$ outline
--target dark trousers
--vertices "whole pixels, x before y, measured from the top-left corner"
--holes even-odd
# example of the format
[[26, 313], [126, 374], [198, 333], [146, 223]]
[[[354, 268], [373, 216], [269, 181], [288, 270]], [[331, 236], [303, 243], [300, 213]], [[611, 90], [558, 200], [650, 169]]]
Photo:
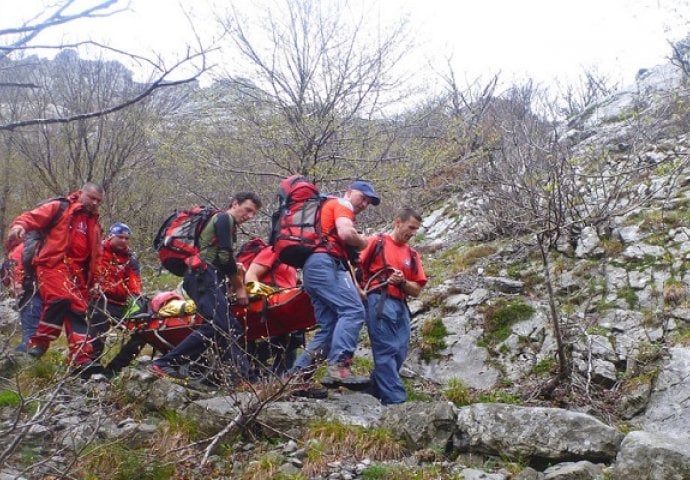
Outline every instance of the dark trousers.
[[121, 320], [126, 309], [126, 305], [120, 305], [108, 302], [104, 299], [92, 303], [89, 307], [89, 325], [88, 336], [91, 343], [94, 359], [100, 360], [105, 347], [106, 336], [111, 326], [115, 324]]
[[147, 343], [145, 339], [139, 333], [134, 332], [116, 355], [108, 364], [105, 368], [107, 372], [117, 373], [127, 366], [136, 358]]
[[184, 275], [183, 287], [186, 292], [195, 302], [197, 306], [197, 313], [203, 317], [204, 321], [195, 331], [169, 352], [156, 361], [156, 363], [180, 366], [196, 360], [211, 346], [216, 349], [219, 356], [231, 369], [231, 376], [235, 378], [240, 377], [247, 378], [249, 374], [248, 360], [245, 353], [238, 344], [238, 340], [242, 333], [241, 325], [229, 312], [227, 298], [227, 286], [214, 267], [208, 266], [205, 270], [199, 271], [188, 270]]

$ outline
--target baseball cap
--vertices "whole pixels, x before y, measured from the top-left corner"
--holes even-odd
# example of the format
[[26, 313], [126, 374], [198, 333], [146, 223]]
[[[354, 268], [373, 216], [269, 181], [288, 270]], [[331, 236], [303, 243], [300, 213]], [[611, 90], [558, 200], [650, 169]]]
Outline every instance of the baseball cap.
[[380, 205], [380, 199], [377, 195], [372, 185], [368, 182], [359, 180], [352, 183], [349, 188], [353, 190], [358, 190], [371, 199], [371, 204], [375, 206]]
[[125, 235], [131, 235], [132, 233], [130, 227], [123, 223], [117, 222], [110, 226], [108, 231], [110, 236]]

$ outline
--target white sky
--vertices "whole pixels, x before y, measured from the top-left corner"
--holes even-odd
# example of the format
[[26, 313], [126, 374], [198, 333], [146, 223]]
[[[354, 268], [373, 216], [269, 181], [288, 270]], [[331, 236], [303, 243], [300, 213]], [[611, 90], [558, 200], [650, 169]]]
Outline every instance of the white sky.
[[[625, 84], [631, 83], [639, 68], [648, 68], [664, 62], [670, 51], [668, 40], [678, 40], [690, 32], [690, 13], [671, 11], [682, 7], [690, 10], [688, 0], [380, 0], [381, 18], [396, 18], [407, 11], [420, 53], [409, 57], [423, 71], [430, 61], [440, 63], [452, 54], [454, 71], [470, 80], [478, 76], [487, 77], [499, 71], [504, 80], [531, 78], [544, 83], [574, 79], [585, 68], [594, 68]], [[90, 20], [70, 26], [70, 32], [78, 32], [111, 42], [128, 49], [136, 48], [144, 52], [163, 52], [171, 58], [194, 39], [189, 24], [182, 12], [183, 8], [196, 20], [198, 34], [208, 39], [214, 35], [215, 23], [209, 16], [214, 0], [131, 0], [132, 12], [124, 12], [108, 19]], [[16, 19], [35, 11], [41, 0], [0, 0], [0, 27], [18, 24]], [[252, 0], [237, 0], [240, 5], [253, 5]], [[229, 1], [216, 0], [217, 5], [227, 5]], [[372, 4], [366, 0], [355, 0], [367, 5]]]

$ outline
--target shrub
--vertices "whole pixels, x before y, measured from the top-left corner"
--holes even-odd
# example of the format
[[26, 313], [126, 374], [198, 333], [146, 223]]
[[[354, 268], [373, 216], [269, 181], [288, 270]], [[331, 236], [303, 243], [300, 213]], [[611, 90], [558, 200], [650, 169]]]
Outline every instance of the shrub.
[[0, 407], [18, 407], [21, 403], [21, 396], [17, 392], [10, 390], [2, 390], [0, 393]]
[[668, 280], [664, 283], [663, 292], [663, 296], [665, 304], [673, 306], [680, 304], [686, 297], [687, 293], [685, 287], [683, 283], [677, 280]]
[[451, 378], [448, 383], [448, 384], [443, 393], [444, 397], [453, 403], [455, 406], [459, 407], [467, 405], [471, 403], [471, 395], [469, 390], [459, 378]]

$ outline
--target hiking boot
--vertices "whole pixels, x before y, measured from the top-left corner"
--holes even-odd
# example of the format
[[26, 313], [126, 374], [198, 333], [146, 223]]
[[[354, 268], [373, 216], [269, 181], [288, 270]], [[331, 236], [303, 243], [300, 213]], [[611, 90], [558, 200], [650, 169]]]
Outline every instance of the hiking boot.
[[26, 352], [27, 354], [35, 359], [39, 359], [46, 353], [47, 349], [43, 347], [36, 345], [28, 348]]
[[351, 361], [340, 361], [335, 364], [329, 365], [327, 367], [327, 373], [329, 377], [336, 381], [345, 381], [352, 378], [353, 376], [351, 369]]
[[159, 378], [165, 379], [184, 380], [185, 382], [189, 378], [183, 374], [176, 368], [165, 364], [161, 365], [154, 363], [149, 367], [149, 371]]

